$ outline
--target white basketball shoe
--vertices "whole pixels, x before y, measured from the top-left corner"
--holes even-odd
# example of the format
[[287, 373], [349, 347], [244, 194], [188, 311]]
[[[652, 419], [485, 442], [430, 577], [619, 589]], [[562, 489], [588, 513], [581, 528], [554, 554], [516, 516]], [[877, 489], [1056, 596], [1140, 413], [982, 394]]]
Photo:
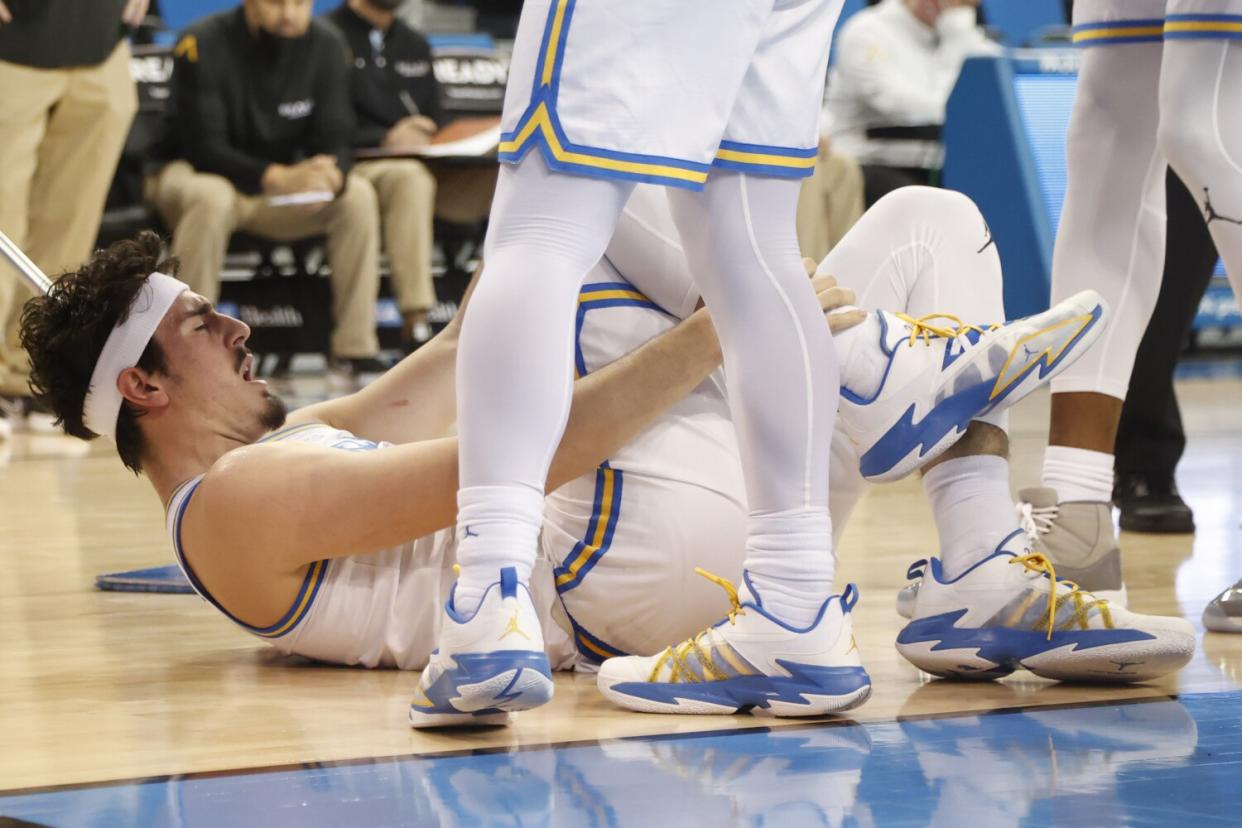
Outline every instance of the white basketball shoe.
[[861, 705], [871, 694], [871, 681], [861, 664], [849, 613], [857, 602], [858, 590], [852, 585], [824, 602], [814, 623], [804, 629], [795, 629], [768, 614], [745, 573], [741, 594], [727, 580], [696, 570], [726, 590], [733, 607], [725, 619], [690, 639], [650, 657], [633, 656], [608, 659], [601, 665], [596, 683], [604, 696], [619, 706], [641, 712], [713, 714], [728, 714], [743, 711], [759, 716], [794, 717], [839, 713]]
[[1002, 678], [1021, 666], [1040, 676], [1060, 680], [1123, 683], [1149, 680], [1179, 669], [1190, 660], [1196, 643], [1192, 624], [1181, 618], [1139, 615], [1082, 591], [1071, 582], [1058, 579], [1053, 566], [1044, 555], [1030, 553], [1020, 529], [1004, 541], [993, 554], [953, 580], [944, 579], [939, 559], [932, 559], [920, 585], [911, 622], [898, 634], [897, 649], [910, 663], [935, 676], [974, 679]]
[[1102, 333], [1108, 306], [1097, 292], [1085, 290], [1044, 312], [1000, 325], [981, 327], [962, 323], [956, 317], [938, 314], [915, 319], [900, 313], [876, 311], [881, 330], [878, 346], [888, 361], [878, 390], [864, 398], [843, 386], [839, 416], [843, 429], [860, 449], [860, 472], [871, 481], [893, 481], [927, 464], [959, 439], [972, 419], [1006, 409], [1073, 363]]
[[452, 594], [444, 607], [445, 617], [438, 645], [422, 675], [408, 714], [414, 728], [468, 725], [509, 724], [512, 713], [545, 704], [553, 696], [553, 684], [539, 621], [527, 585], [519, 581], [514, 567], [501, 568], [499, 580], [488, 587], [477, 609], [468, 616], [455, 611]]

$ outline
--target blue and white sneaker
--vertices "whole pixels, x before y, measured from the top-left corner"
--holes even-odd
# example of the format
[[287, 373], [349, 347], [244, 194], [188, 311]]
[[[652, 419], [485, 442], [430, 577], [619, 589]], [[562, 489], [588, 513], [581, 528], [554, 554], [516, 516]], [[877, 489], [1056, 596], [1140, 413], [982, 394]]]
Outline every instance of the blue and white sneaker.
[[983, 327], [963, 324], [956, 317], [938, 314], [915, 319], [901, 313], [877, 312], [881, 330], [879, 346], [888, 361], [879, 389], [866, 399], [842, 387], [839, 417], [843, 429], [859, 448], [861, 475], [872, 481], [895, 481], [922, 467], [956, 442], [972, 419], [1008, 408], [1072, 364], [1102, 334], [1107, 307], [1098, 293], [1087, 290], [1065, 300], [1045, 312], [999, 325]]
[[454, 610], [452, 594], [445, 606], [446, 617], [439, 637], [439, 646], [424, 669], [409, 712], [410, 724], [416, 728], [468, 725], [509, 724], [513, 712], [529, 709], [547, 703], [554, 693], [550, 667], [545, 651], [541, 627], [527, 585], [519, 581], [514, 567], [501, 568], [499, 580], [487, 589], [477, 609], [469, 617]]
[[1020, 529], [1004, 541], [993, 554], [953, 580], [944, 579], [939, 559], [933, 558], [919, 588], [912, 620], [898, 635], [896, 649], [919, 669], [937, 676], [982, 680], [1001, 678], [1021, 667], [1046, 678], [1068, 681], [1127, 683], [1153, 679], [1178, 669], [1188, 663], [1195, 649], [1195, 631], [1183, 618], [1139, 615], [1079, 589], [1073, 582], [1057, 579], [1052, 563], [1042, 554], [1031, 554]]
[[703, 632], [656, 655], [612, 658], [602, 664], [596, 681], [601, 692], [609, 700], [622, 707], [641, 712], [696, 714], [729, 714], [742, 711], [758, 716], [795, 717], [840, 713], [863, 704], [871, 693], [871, 681], [861, 664], [849, 613], [857, 602], [858, 590], [851, 584], [843, 594], [826, 599], [814, 623], [805, 629], [794, 629], [767, 613], [745, 574], [741, 595], [726, 579], [695, 570], [725, 589], [733, 606], [725, 619]]

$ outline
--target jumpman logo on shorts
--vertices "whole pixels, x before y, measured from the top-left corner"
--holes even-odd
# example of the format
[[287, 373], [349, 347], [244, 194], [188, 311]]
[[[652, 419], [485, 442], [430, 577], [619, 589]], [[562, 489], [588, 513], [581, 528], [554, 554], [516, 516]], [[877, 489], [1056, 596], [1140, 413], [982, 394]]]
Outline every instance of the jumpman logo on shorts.
[[984, 227], [986, 240], [983, 246], [978, 249], [975, 253], [979, 254], [994, 244], [994, 238], [987, 222], [984, 219]]
[[1210, 225], [1211, 222], [1218, 219], [1225, 222], [1237, 225], [1242, 225], [1242, 219], [1233, 218], [1217, 213], [1210, 200], [1210, 191], [1208, 187], [1204, 187], [1205, 197], [1205, 205], [1204, 207], [1206, 223]]

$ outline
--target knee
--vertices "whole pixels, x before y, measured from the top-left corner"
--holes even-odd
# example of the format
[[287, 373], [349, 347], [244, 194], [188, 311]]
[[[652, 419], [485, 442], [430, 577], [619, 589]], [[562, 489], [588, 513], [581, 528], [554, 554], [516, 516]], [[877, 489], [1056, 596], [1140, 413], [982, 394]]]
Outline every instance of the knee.
[[377, 191], [383, 209], [429, 209], [434, 203], [436, 188], [435, 178], [427, 167], [415, 160], [394, 165], [385, 172], [384, 178]]
[[378, 196], [372, 183], [359, 175], [351, 174], [347, 177], [345, 189], [338, 198], [335, 206], [341, 214], [345, 224], [355, 228], [359, 226], [378, 226]]
[[183, 223], [188, 219], [197, 227], [203, 223], [226, 225], [231, 221], [237, 196], [237, 192], [228, 180], [219, 176], [204, 174], [195, 174], [187, 184], [184, 196], [185, 204]]
[[907, 186], [891, 191], [879, 199], [869, 210], [895, 223], [926, 223], [950, 227], [969, 226], [973, 228], [983, 225], [983, 217], [977, 206], [970, 197], [958, 191], [925, 186]]

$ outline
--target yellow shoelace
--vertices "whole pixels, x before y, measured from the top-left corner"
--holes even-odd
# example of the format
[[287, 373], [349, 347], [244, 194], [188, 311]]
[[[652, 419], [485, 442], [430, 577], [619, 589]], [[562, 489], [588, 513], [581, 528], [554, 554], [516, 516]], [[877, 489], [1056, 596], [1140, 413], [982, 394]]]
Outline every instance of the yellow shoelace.
[[[699, 642], [714, 629], [710, 628], [677, 645], [668, 647], [657, 657], [648, 679], [649, 682], [657, 682], [660, 671], [667, 665], [671, 665], [668, 683], [687, 682], [697, 682], [701, 680], [689, 666], [686, 659], [693, 651], [696, 655], [706, 674], [714, 680], [725, 680], [729, 676], [717, 666], [711, 658], [710, 649], [706, 652]], [[694, 572], [723, 588], [729, 597], [731, 608], [727, 615], [730, 625], [736, 624], [736, 617], [747, 614], [741, 605], [736, 587], [728, 580], [697, 567]]]
[[[921, 335], [925, 345], [930, 344], [931, 337], [955, 338], [969, 331], [974, 331], [982, 334], [1001, 327], [995, 324], [984, 327], [965, 323], [959, 318], [953, 315], [940, 313], [925, 315], [917, 319], [901, 312], [895, 314], [897, 318], [909, 325], [911, 329], [908, 346], [913, 347]], [[950, 327], [933, 324], [933, 320], [947, 320], [956, 327]]]
[[1066, 600], [1073, 600], [1075, 612], [1066, 623], [1067, 628], [1075, 622], [1083, 629], [1088, 629], [1089, 612], [1093, 607], [1097, 607], [1106, 628], [1114, 628], [1107, 600], [1096, 597], [1090, 593], [1084, 593], [1073, 581], [1063, 580], [1059, 582], [1070, 587], [1071, 591], [1064, 597], [1058, 599], [1057, 592], [1058, 582], [1052, 562], [1040, 552], [1026, 555], [1014, 557], [1008, 562], [1021, 564], [1029, 570], [1048, 575], [1050, 582], [1048, 605], [1047, 637], [1050, 641], [1054, 631], [1058, 606]]

